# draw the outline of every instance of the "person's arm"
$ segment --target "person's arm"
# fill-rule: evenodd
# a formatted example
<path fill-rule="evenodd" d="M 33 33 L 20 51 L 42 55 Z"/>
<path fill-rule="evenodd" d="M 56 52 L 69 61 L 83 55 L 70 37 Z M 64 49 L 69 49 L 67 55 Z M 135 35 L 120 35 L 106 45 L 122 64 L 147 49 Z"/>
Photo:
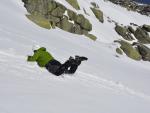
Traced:
<path fill-rule="evenodd" d="M 36 61 L 38 59 L 39 55 L 38 51 L 37 53 L 36 51 L 33 56 L 28 56 L 27 61 L 31 61 L 29 62 Z"/>

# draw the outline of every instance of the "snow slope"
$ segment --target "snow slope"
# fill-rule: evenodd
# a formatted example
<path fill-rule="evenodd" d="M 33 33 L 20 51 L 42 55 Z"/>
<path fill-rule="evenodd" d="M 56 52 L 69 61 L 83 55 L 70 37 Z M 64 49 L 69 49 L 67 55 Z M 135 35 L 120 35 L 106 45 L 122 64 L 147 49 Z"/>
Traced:
<path fill-rule="evenodd" d="M 103 25 L 97 21 L 89 8 L 91 0 L 78 0 L 81 6 L 81 10 L 84 7 L 91 16 L 87 16 L 93 25 L 93 29 L 92 33 L 98 36 L 98 40 L 94 42 L 85 37 L 65 32 L 59 29 L 51 30 L 47 30 L 39 27 L 30 21 L 25 16 L 27 10 L 23 7 L 23 3 L 19 0 L 1 0 L 0 5 L 0 15 L 1 13 L 0 22 L 0 113 L 150 113 L 150 88 L 149 90 L 150 83 L 150 63 L 141 61 L 137 62 L 125 56 L 116 57 L 115 47 L 119 45 L 113 44 L 113 40 L 120 38 L 113 29 L 114 24 L 108 23 L 106 20 L 108 16 L 121 24 L 128 25 L 131 21 L 139 25 L 150 23 L 150 19 L 137 13 L 129 12 L 125 9 L 115 5 L 109 2 L 105 2 L 101 0 L 94 0 L 104 12 L 105 18 L 105 22 Z M 68 56 L 73 56 L 77 54 L 86 56 L 90 59 L 86 62 L 83 62 L 76 73 L 73 75 L 66 75 L 59 77 L 57 77 L 51 74 L 44 69 L 39 68 L 35 63 L 30 63 L 26 62 L 27 55 L 31 55 L 32 51 L 31 49 L 33 44 L 38 44 L 47 48 L 47 50 L 51 52 L 55 58 L 61 61 L 62 63 L 70 57 Z M 75 10 L 64 0 L 57 0 L 69 8 Z M 83 13 L 83 11 L 79 11 L 78 13 Z"/>

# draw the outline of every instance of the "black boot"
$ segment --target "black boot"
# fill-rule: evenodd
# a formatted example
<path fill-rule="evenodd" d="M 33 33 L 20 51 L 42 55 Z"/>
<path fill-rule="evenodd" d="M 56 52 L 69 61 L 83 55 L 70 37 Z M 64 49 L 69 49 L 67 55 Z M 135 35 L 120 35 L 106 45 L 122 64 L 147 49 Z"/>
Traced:
<path fill-rule="evenodd" d="M 88 60 L 88 58 L 83 56 L 77 56 L 76 54 L 75 59 L 75 61 L 77 65 L 80 65 L 81 64 L 81 60 L 82 61 Z"/>
<path fill-rule="evenodd" d="M 84 61 L 89 59 L 88 58 L 83 56 L 77 56 L 76 54 L 75 59 L 76 60 Z"/>

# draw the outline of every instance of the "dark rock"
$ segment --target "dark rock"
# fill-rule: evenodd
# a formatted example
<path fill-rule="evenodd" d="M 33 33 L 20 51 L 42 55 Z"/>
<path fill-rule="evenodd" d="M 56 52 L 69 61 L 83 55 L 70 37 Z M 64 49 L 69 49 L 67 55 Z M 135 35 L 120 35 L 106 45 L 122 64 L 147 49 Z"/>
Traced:
<path fill-rule="evenodd" d="M 70 20 L 75 20 L 76 17 L 77 19 L 77 14 L 73 11 L 68 9 L 67 12 L 68 15 Z"/>
<path fill-rule="evenodd" d="M 64 13 L 65 13 L 65 9 L 61 8 L 62 7 L 58 7 L 52 11 L 51 14 L 51 15 L 57 17 L 61 17 L 59 18 L 63 17 Z"/>
<path fill-rule="evenodd" d="M 60 18 L 52 16 L 53 15 L 48 15 L 47 19 L 52 22 L 58 23 L 59 21 L 60 23 Z"/>
<path fill-rule="evenodd" d="M 88 31 L 91 31 L 92 29 L 92 25 L 89 21 L 89 20 L 85 18 L 84 21 L 83 20 L 81 24 L 80 24 L 82 28 Z"/>
<path fill-rule="evenodd" d="M 47 3 L 47 12 L 49 13 L 57 7 L 57 3 L 55 1 L 51 0 L 48 2 Z M 45 8 L 46 8 L 46 7 L 45 6 Z"/>
<path fill-rule="evenodd" d="M 134 34 L 135 32 L 135 30 L 131 27 L 133 26 L 128 26 L 127 28 L 130 33 Z"/>
<path fill-rule="evenodd" d="M 60 24 L 60 28 L 64 30 L 72 33 L 73 31 L 73 23 L 69 22 L 67 17 L 65 17 L 61 20 Z"/>
<path fill-rule="evenodd" d="M 120 43 L 121 45 L 121 47 L 120 47 L 124 52 L 127 56 L 135 60 L 141 60 L 142 57 L 141 56 L 138 51 L 134 48 L 133 48 L 131 44 L 125 41 L 121 40 L 122 41 L 114 41 Z"/>
<path fill-rule="evenodd" d="M 130 25 L 137 26 L 138 26 L 138 25 L 134 23 L 130 23 Z"/>
<path fill-rule="evenodd" d="M 150 32 L 150 25 L 146 25 L 146 24 L 142 26 L 142 29 L 147 30 L 145 31 Z"/>
<path fill-rule="evenodd" d="M 89 20 L 85 18 L 82 14 L 81 14 L 77 15 L 77 16 L 75 20 L 75 22 L 79 24 L 83 29 L 90 31 L 92 30 L 92 25 L 89 21 Z"/>
<path fill-rule="evenodd" d="M 128 26 L 128 31 L 133 34 L 135 33 L 135 30 L 130 26 Z"/>
<path fill-rule="evenodd" d="M 73 33 L 82 35 L 83 33 L 82 29 L 79 24 L 75 24 L 74 26 Z"/>
<path fill-rule="evenodd" d="M 92 34 L 87 34 L 84 36 L 86 36 L 93 40 L 94 41 L 98 38 Z"/>
<path fill-rule="evenodd" d="M 142 28 L 138 27 L 135 32 L 134 34 L 136 38 L 140 43 L 144 43 L 145 44 L 150 43 L 150 37 L 148 33 L 144 30 Z"/>
<path fill-rule="evenodd" d="M 123 37 L 125 39 L 130 41 L 134 39 L 130 33 L 129 32 L 127 28 L 117 25 L 116 25 L 115 29 L 117 33 Z"/>
<path fill-rule="evenodd" d="M 116 48 L 116 52 L 121 55 L 123 54 L 122 50 L 120 48 Z"/>
<path fill-rule="evenodd" d="M 98 20 L 103 23 L 104 22 L 103 13 L 101 10 L 95 8 L 91 8 L 92 11 Z"/>
<path fill-rule="evenodd" d="M 48 19 L 46 19 L 40 15 L 26 15 L 29 20 L 30 20 L 39 26 L 47 29 L 50 29 L 51 27 L 50 23 Z"/>
<path fill-rule="evenodd" d="M 80 7 L 77 0 L 66 0 L 71 6 L 77 10 L 80 10 Z"/>
<path fill-rule="evenodd" d="M 96 2 L 91 2 L 91 5 L 95 8 L 99 8 L 98 4 L 94 3 Z"/>
<path fill-rule="evenodd" d="M 56 4 L 57 3 L 52 0 L 29 0 L 24 3 L 26 3 L 25 6 L 28 12 L 35 15 L 38 14 L 42 15 L 46 15 L 48 12 L 53 10 L 54 8 L 55 10 Z"/>
<path fill-rule="evenodd" d="M 149 48 L 146 46 L 142 44 L 138 44 L 140 43 L 136 44 L 137 48 L 139 52 L 142 57 L 143 60 L 146 61 L 150 61 L 150 48 Z"/>
<path fill-rule="evenodd" d="M 113 3 L 121 6 L 126 8 L 128 10 L 135 11 L 143 15 L 145 15 L 150 16 L 150 5 L 143 4 L 141 5 L 135 2 L 135 0 L 108 0 L 112 2 L 113 2 Z"/>
<path fill-rule="evenodd" d="M 88 32 L 92 30 L 92 25 L 88 19 L 86 18 L 81 14 L 77 14 L 73 11 L 68 9 L 63 5 L 53 0 L 22 0 L 24 3 L 27 10 L 31 15 L 26 16 L 32 21 L 41 27 L 49 29 L 52 27 L 53 28 L 58 27 L 68 32 L 82 35 L 83 34 L 88 34 Z M 76 6 L 75 7 L 79 9 L 79 6 L 77 6 L 78 5 L 77 0 L 65 0 L 68 1 L 70 3 L 71 1 L 71 4 L 76 5 Z M 65 14 L 64 14 L 67 9 L 68 18 Z M 91 37 L 92 37 L 92 35 L 88 35 Z"/>

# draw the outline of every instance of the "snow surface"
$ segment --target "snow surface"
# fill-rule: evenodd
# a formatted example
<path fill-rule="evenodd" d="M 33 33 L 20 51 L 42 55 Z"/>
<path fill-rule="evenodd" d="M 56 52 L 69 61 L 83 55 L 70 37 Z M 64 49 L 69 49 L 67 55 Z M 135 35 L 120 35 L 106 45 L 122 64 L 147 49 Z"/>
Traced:
<path fill-rule="evenodd" d="M 113 29 L 115 24 L 107 22 L 107 17 L 109 17 L 117 22 L 128 26 L 131 21 L 139 25 L 150 23 L 150 18 L 134 12 L 129 12 L 124 8 L 114 5 L 109 2 L 105 2 L 101 0 L 78 0 L 81 6 L 81 10 L 77 13 L 83 13 L 82 7 L 86 9 L 90 16 L 86 16 L 90 20 L 93 25 L 92 33 L 98 36 L 98 40 L 94 42 L 83 36 L 68 33 L 59 29 L 47 30 L 39 27 L 30 21 L 25 17 L 26 11 L 21 0 L 1 0 L 0 5 L 0 15 L 1 13 L 0 22 L 0 113 L 150 113 L 150 88 L 149 90 L 150 82 L 150 63 L 142 61 L 137 62 L 125 56 L 126 55 L 116 57 L 115 47 L 119 45 L 113 43 L 114 40 L 121 38 Z M 70 57 L 68 56 L 73 56 L 77 54 L 86 56 L 90 59 L 86 62 L 83 62 L 82 64 L 74 75 L 65 75 L 58 77 L 55 76 L 46 71 L 45 68 L 40 68 L 34 63 L 26 63 L 27 55 L 32 55 L 32 47 L 34 44 L 38 44 L 47 48 L 47 50 L 51 52 L 55 58 L 61 61 L 62 63 Z M 95 1 L 99 5 L 101 10 L 104 11 L 105 19 L 105 23 L 103 24 L 99 22 L 92 13 L 90 9 L 90 1 Z M 75 10 L 64 0 L 56 0 L 69 8 Z"/>

